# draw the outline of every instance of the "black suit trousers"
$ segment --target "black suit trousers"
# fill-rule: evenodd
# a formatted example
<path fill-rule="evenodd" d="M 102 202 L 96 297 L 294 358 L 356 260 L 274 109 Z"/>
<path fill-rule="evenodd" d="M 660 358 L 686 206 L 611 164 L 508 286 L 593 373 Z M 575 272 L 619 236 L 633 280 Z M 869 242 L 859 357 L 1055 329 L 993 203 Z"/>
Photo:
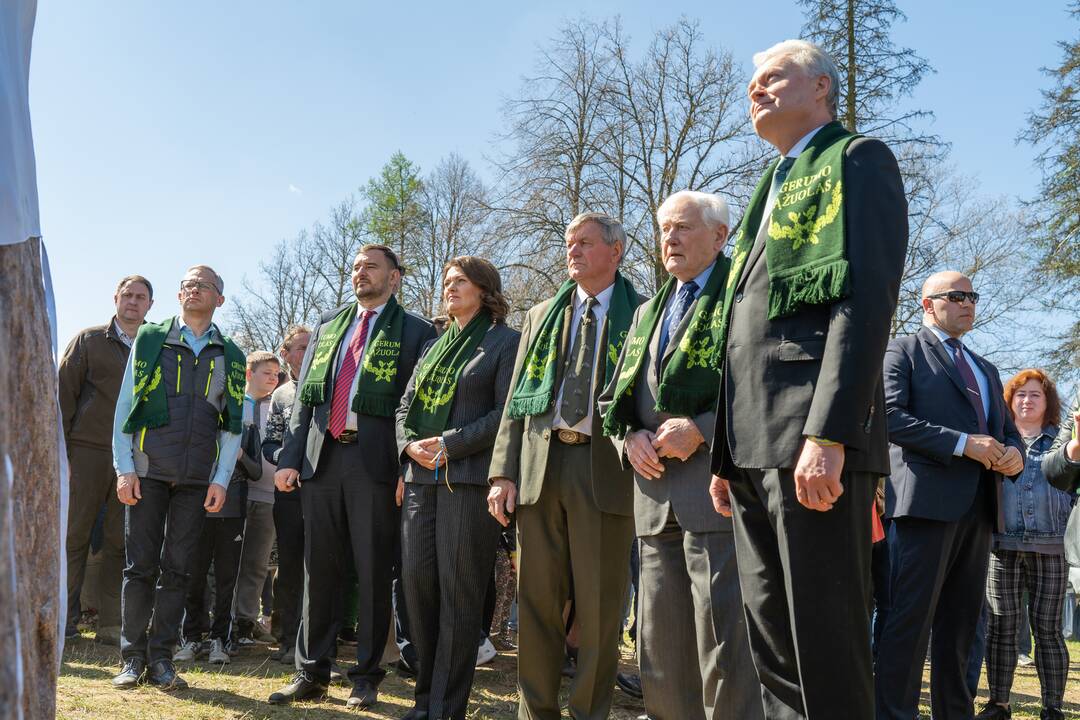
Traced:
<path fill-rule="evenodd" d="M 931 643 L 931 707 L 934 720 L 972 719 L 975 704 L 966 679 L 968 660 L 983 605 L 994 520 L 990 504 L 990 479 L 980 483 L 972 507 L 959 521 L 951 522 L 912 517 L 892 518 L 887 539 L 890 556 L 890 610 L 881 638 L 875 671 L 877 720 L 909 720 L 917 715 L 927 644 Z"/>
<path fill-rule="evenodd" d="M 245 517 L 221 518 L 211 516 L 204 519 L 202 531 L 193 561 L 191 578 L 187 593 L 183 634 L 185 640 L 199 640 L 203 634 L 209 633 L 209 638 L 227 642 L 230 638 L 234 594 L 240 563 L 245 523 Z M 207 577 L 212 562 L 214 569 L 214 596 L 212 625 L 210 619 L 210 608 L 207 602 Z"/>
<path fill-rule="evenodd" d="M 485 596 L 494 567 L 500 527 L 486 509 L 487 486 L 458 484 L 451 491 L 446 485 L 408 483 L 404 494 L 402 533 L 402 574 L 411 632 L 419 664 L 415 690 L 416 706 L 434 718 L 464 720 L 472 684 L 481 632 Z"/>
<path fill-rule="evenodd" d="M 302 607 L 304 580 L 304 528 L 301 498 L 287 497 L 286 493 L 276 491 L 273 513 L 278 549 L 278 571 L 274 581 L 274 608 L 279 611 L 282 631 L 282 646 L 294 647 L 297 640 Z"/>
<path fill-rule="evenodd" d="M 296 666 L 311 674 L 317 682 L 329 683 L 331 659 L 336 652 L 336 641 L 343 612 L 343 583 L 351 563 L 359 580 L 357 635 L 357 664 L 347 672 L 354 685 L 377 685 L 385 675 L 380 663 L 388 635 L 392 612 L 391 593 L 395 552 L 400 515 L 395 502 L 396 477 L 377 482 L 356 470 L 365 462 L 365 453 L 370 451 L 363 443 L 343 444 L 327 436 L 315 474 L 300 487 L 305 533 L 305 584 L 301 627 L 296 648 Z"/>
<path fill-rule="evenodd" d="M 765 716 L 771 720 L 805 720 L 870 719 L 873 715 L 873 688 L 870 631 L 871 583 L 871 509 L 878 475 L 848 470 L 840 475 L 845 491 L 828 513 L 804 508 L 795 497 L 794 471 L 782 469 L 738 469 L 730 479 L 738 568 L 751 651 L 761 687 Z"/>

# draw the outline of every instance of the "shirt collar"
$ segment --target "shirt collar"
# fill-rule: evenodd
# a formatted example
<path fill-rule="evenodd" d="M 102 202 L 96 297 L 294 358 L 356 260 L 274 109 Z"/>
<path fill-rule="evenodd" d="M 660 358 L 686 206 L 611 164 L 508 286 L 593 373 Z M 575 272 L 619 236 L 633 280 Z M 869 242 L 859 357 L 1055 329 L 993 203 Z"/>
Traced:
<path fill-rule="evenodd" d="M 614 282 L 595 296 L 598 306 L 597 312 L 606 313 L 613 293 Z M 575 306 L 582 306 L 590 296 L 586 291 L 582 289 L 579 284 L 576 289 L 575 300 Z"/>
<path fill-rule="evenodd" d="M 811 131 L 804 136 L 784 155 L 781 157 L 793 159 L 797 158 L 807 146 L 811 140 L 825 125 L 821 125 Z"/>
<path fill-rule="evenodd" d="M 938 338 L 942 343 L 947 343 L 952 336 L 934 324 L 926 325 Z M 965 347 L 961 339 L 961 345 Z"/>
<path fill-rule="evenodd" d="M 205 337 L 208 337 L 209 341 L 213 342 L 216 341 L 218 336 L 217 329 L 214 323 L 211 323 L 203 335 L 196 336 L 193 330 L 188 326 L 182 320 L 178 319 L 180 334 L 186 333 L 196 340 L 200 340 Z"/>
<path fill-rule="evenodd" d="M 377 317 L 386 307 L 387 303 L 384 303 L 370 310 L 374 313 L 372 317 Z M 368 310 L 358 303 L 357 304 L 357 317 L 359 318 L 364 311 Z"/>
<path fill-rule="evenodd" d="M 709 264 L 704 271 L 694 278 L 692 279 L 697 285 L 698 289 L 695 294 L 699 293 L 704 287 L 712 273 L 715 263 L 715 259 L 714 262 Z M 677 281 L 676 293 L 681 290 L 685 283 L 681 281 Z"/>
<path fill-rule="evenodd" d="M 134 338 L 126 334 L 119 324 L 116 318 L 114 316 L 112 323 L 112 330 L 117 337 L 129 347 L 133 345 Z"/>

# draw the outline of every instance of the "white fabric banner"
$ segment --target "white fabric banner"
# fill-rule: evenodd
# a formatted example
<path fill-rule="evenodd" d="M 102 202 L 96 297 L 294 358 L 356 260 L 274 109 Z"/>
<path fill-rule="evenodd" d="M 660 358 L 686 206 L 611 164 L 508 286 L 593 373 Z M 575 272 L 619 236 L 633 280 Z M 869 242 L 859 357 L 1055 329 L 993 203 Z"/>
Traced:
<path fill-rule="evenodd" d="M 0 244 L 15 244 L 41 235 L 36 178 L 36 169 L 31 127 L 28 87 L 32 38 L 36 14 L 37 0 L 0 0 Z"/>

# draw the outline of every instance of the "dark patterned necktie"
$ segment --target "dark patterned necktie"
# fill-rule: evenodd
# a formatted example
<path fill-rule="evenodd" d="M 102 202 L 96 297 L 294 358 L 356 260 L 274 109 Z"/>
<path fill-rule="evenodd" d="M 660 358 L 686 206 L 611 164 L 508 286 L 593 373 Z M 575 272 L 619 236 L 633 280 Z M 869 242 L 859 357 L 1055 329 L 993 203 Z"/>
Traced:
<path fill-rule="evenodd" d="M 596 321 L 593 313 L 598 300 L 590 296 L 585 302 L 585 308 L 577 329 L 570 355 L 570 364 L 563 384 L 560 414 L 565 422 L 573 428 L 587 416 L 592 397 L 591 389 L 592 369 L 596 344 Z"/>
<path fill-rule="evenodd" d="M 951 349 L 953 359 L 967 390 L 966 396 L 976 412 L 980 434 L 988 433 L 988 424 L 977 380 L 973 371 L 966 359 L 961 342 L 955 338 L 948 338 L 945 342 Z"/>
<path fill-rule="evenodd" d="M 659 370 L 672 334 L 679 326 L 695 299 L 699 286 L 695 281 L 691 280 L 683 285 L 678 292 L 669 322 L 662 333 L 658 349 L 657 368 Z"/>

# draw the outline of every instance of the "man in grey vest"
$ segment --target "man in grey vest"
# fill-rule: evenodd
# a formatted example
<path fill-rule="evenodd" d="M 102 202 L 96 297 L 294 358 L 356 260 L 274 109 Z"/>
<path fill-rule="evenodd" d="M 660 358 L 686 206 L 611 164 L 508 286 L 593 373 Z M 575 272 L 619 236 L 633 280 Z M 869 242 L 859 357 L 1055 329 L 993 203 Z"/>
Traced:
<path fill-rule="evenodd" d="M 726 203 L 716 195 L 683 190 L 666 199 L 657 212 L 664 266 L 672 276 L 655 297 L 637 309 L 613 380 L 600 399 L 606 430 L 626 433 L 614 441 L 623 462 L 635 470 L 635 528 L 640 539 L 639 658 L 643 694 L 648 716 L 654 720 L 752 720 L 763 717 L 757 681 L 753 673 L 742 609 L 731 520 L 716 514 L 709 499 L 710 457 L 707 441 L 713 432 L 719 372 L 707 348 L 715 349 L 710 320 L 722 302 L 730 261 L 720 253 L 728 238 L 729 214 Z"/>
<path fill-rule="evenodd" d="M 224 303 L 222 279 L 211 267 L 201 265 L 190 268 L 179 286 L 180 315 L 162 322 L 141 325 L 129 357 L 115 411 L 113 427 L 113 452 L 119 501 L 127 505 L 125 531 L 127 556 L 122 592 L 121 653 L 125 663 L 122 672 L 113 679 L 114 687 L 135 688 L 145 673 L 147 681 L 169 691 L 188 687 L 176 673 L 171 659 L 179 636 L 191 566 L 206 513 L 221 510 L 240 446 L 246 357 L 212 322 L 214 311 Z"/>

